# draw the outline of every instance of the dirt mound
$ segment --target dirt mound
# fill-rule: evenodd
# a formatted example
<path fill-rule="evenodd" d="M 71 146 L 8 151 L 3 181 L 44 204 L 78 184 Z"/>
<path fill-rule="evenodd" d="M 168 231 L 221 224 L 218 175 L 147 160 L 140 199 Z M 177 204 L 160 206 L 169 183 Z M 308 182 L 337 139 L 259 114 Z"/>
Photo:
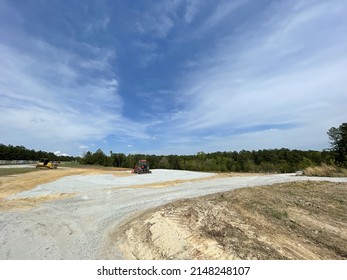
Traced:
<path fill-rule="evenodd" d="M 155 209 L 149 210 L 135 217 L 113 232 L 114 243 L 127 259 L 304 259 L 347 259 L 347 183 L 315 182 L 294 182 L 261 187 L 240 189 L 193 199 L 178 201 Z"/>

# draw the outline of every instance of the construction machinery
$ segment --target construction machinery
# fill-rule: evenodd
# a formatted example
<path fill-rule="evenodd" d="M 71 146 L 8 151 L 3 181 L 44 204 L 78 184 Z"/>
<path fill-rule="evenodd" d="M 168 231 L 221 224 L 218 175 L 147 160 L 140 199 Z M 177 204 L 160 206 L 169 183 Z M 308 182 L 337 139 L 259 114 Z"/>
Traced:
<path fill-rule="evenodd" d="M 41 158 L 37 164 L 36 163 L 36 168 L 42 168 L 53 169 L 57 169 L 58 165 L 56 162 L 49 160 L 51 159 L 44 158 L 42 160 Z"/>
<path fill-rule="evenodd" d="M 135 166 L 132 172 L 136 174 L 145 174 L 152 173 L 149 168 L 149 162 L 146 160 L 139 160 Z"/>

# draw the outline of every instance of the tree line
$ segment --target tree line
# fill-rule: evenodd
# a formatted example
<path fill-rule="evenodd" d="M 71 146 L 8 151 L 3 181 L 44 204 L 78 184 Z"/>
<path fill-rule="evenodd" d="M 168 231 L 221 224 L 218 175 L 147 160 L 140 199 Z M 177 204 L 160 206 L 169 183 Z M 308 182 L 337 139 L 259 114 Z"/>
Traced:
<path fill-rule="evenodd" d="M 48 158 L 55 161 L 70 161 L 77 160 L 77 158 L 75 157 L 69 156 L 55 155 L 54 153 L 50 152 L 30 150 L 26 148 L 23 146 L 16 146 L 0 144 L 0 160 L 38 160 L 42 158 Z"/>
<path fill-rule="evenodd" d="M 280 149 L 267 149 L 255 151 L 243 151 L 216 152 L 210 153 L 200 152 L 194 155 L 159 155 L 135 154 L 113 153 L 111 150 L 108 156 L 100 148 L 95 152 L 88 151 L 83 157 L 60 156 L 48 152 L 29 150 L 22 146 L 16 146 L 0 144 L 0 159 L 5 160 L 37 160 L 41 158 L 48 158 L 52 160 L 69 161 L 76 161 L 86 165 L 96 165 L 129 168 L 133 168 L 136 162 L 141 159 L 147 159 L 150 163 L 151 169 L 172 169 L 198 171 L 231 172 L 278 172 L 282 173 L 295 171 L 324 164 L 336 164 L 340 166 L 347 166 L 347 123 L 343 123 L 337 128 L 333 127 L 329 129 L 327 133 L 330 139 L 331 149 L 320 151 L 312 151 L 292 150 L 284 148 Z"/>
<path fill-rule="evenodd" d="M 328 151 L 312 151 L 291 150 L 283 148 L 281 149 L 273 149 L 253 151 L 238 151 L 208 153 L 200 152 L 195 155 L 164 155 L 132 154 L 126 155 L 123 153 L 113 153 L 111 150 L 108 156 L 100 149 L 94 153 L 89 151 L 78 161 L 82 164 L 109 166 L 128 168 L 133 168 L 135 163 L 141 159 L 147 159 L 150 163 L 151 169 L 170 169 L 200 171 L 231 172 L 279 172 L 283 173 L 288 172 L 294 172 L 312 166 L 317 166 L 323 164 L 330 164 L 334 161 L 332 152 Z"/>
<path fill-rule="evenodd" d="M 208 153 L 200 152 L 195 155 L 172 155 L 164 156 L 140 154 L 131 155 L 133 154 L 126 155 L 122 153 L 114 153 L 110 150 L 110 155 L 107 155 L 100 149 L 93 153 L 89 151 L 79 161 L 83 164 L 96 164 L 106 166 L 132 168 L 137 161 L 141 159 L 147 159 L 150 163 L 151 168 L 176 169 L 198 171 L 241 172 L 279 172 L 283 173 L 295 171 L 324 164 L 332 165 L 347 166 L 347 123 L 342 123 L 338 128 L 332 127 L 327 131 L 330 141 L 331 146 L 330 150 L 316 151 L 311 150 L 307 151 L 283 149 L 272 149 L 253 151 L 238 151 Z"/>
<path fill-rule="evenodd" d="M 323 163 L 329 164 L 334 161 L 334 151 L 307 151 L 283 149 L 272 149 L 253 151 L 243 151 L 216 152 L 210 153 L 200 152 L 194 155 L 159 155 L 135 154 L 113 153 L 111 150 L 108 156 L 100 149 L 94 152 L 89 151 L 82 157 L 62 156 L 49 152 L 30 150 L 22 146 L 16 146 L 0 144 L 0 160 L 38 160 L 41 158 L 47 158 L 58 161 L 77 161 L 82 164 L 89 165 L 97 165 L 113 167 L 133 168 L 135 163 L 141 159 L 147 159 L 150 163 L 151 169 L 170 169 L 200 171 L 231 172 L 294 172 L 310 166 L 317 166 Z"/>

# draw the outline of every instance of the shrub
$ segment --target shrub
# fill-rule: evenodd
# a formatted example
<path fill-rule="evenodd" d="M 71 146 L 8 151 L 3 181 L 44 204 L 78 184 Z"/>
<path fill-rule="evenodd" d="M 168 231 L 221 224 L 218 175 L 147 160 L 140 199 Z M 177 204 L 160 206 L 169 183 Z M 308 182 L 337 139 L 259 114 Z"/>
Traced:
<path fill-rule="evenodd" d="M 329 177 L 347 177 L 347 169 L 333 165 L 329 165 L 323 164 L 321 166 L 311 167 L 307 167 L 303 172 L 304 175 L 309 176 Z"/>

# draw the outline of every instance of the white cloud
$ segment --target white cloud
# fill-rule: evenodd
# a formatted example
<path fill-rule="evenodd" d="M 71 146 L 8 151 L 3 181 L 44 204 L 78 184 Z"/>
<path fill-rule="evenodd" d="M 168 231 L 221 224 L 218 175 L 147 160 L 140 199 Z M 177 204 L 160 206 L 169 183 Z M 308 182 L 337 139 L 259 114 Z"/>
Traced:
<path fill-rule="evenodd" d="M 325 132 L 330 126 L 343 121 L 347 99 L 347 93 L 345 89 L 345 81 L 347 65 L 346 51 L 347 41 L 341 32 L 341 28 L 347 30 L 347 22 L 343 19 L 341 10 L 337 11 L 331 3 L 316 3 L 298 8 L 288 9 L 287 1 L 283 7 L 279 4 L 265 13 L 262 19 L 268 22 L 260 28 L 254 28 L 240 29 L 239 33 L 222 39 L 213 50 L 207 51 L 205 57 L 197 61 L 190 74 L 184 77 L 186 83 L 180 90 L 183 94 L 176 100 L 186 109 L 173 116 L 172 125 L 167 131 L 178 131 L 182 134 L 200 133 L 205 136 L 223 130 L 225 134 L 210 146 L 218 147 L 218 141 L 225 139 L 230 143 L 235 143 L 235 135 L 228 133 L 232 128 L 255 127 L 265 124 L 279 125 L 289 123 L 305 127 L 311 126 L 317 129 L 313 135 L 319 130 L 321 139 L 326 138 Z M 300 134 L 304 130 L 286 130 L 305 142 L 310 136 Z M 278 132 L 266 131 L 261 135 L 269 135 L 272 143 L 280 141 L 270 137 Z M 334 26 L 335 22 L 342 24 L 344 28 Z M 237 137 L 243 143 L 247 143 L 244 137 Z M 341 7 L 347 12 L 347 4 Z M 253 135 L 249 135 L 251 140 L 254 141 Z M 324 142 L 318 139 L 314 142 Z M 320 125 L 314 125 L 316 121 Z M 284 30 L 285 36 L 281 35 Z"/>
<path fill-rule="evenodd" d="M 143 34 L 150 35 L 154 37 L 161 38 L 165 38 L 174 26 L 174 22 L 172 18 L 172 14 L 173 10 L 169 9 L 175 4 L 173 3 L 160 2 L 152 6 L 151 12 L 145 11 L 147 12 L 141 12 L 141 14 L 136 25 L 137 27 L 137 31 Z"/>
<path fill-rule="evenodd" d="M 247 0 L 238 0 L 234 1 L 223 1 L 218 3 L 215 7 L 211 15 L 204 23 L 201 27 L 200 26 L 199 32 L 205 32 L 210 29 L 218 25 L 224 20 L 228 17 L 234 12 L 236 11 L 236 9 L 245 4 L 249 1 Z"/>
<path fill-rule="evenodd" d="M 134 42 L 134 46 L 135 46 L 143 50 L 148 51 L 155 51 L 158 47 L 158 46 L 155 42 L 147 41 L 142 41 L 138 40 Z"/>
<path fill-rule="evenodd" d="M 199 11 L 204 4 L 204 2 L 200 0 L 185 0 L 185 5 L 186 3 L 184 18 L 185 19 L 187 23 L 189 23 L 193 22 Z"/>
<path fill-rule="evenodd" d="M 106 30 L 110 22 L 110 17 L 108 16 L 104 16 L 91 22 L 86 25 L 86 32 L 90 33 L 95 32 L 103 31 Z"/>
<path fill-rule="evenodd" d="M 47 42 L 22 35 L 25 45 L 11 47 L 0 41 L 0 93 L 1 106 L 0 115 L 2 122 L 0 129 L 3 143 L 26 145 L 33 148 L 49 150 L 53 147 L 69 146 L 69 153 L 73 154 L 78 142 L 86 140 L 90 141 L 103 139 L 109 135 L 116 135 L 120 137 L 146 137 L 145 127 L 131 121 L 122 116 L 123 101 L 118 93 L 118 80 L 109 68 L 109 62 L 112 57 L 111 52 L 107 50 L 103 52 L 89 53 L 93 58 L 89 60 L 73 51 L 53 46 Z M 102 71 L 102 78 L 95 75 Z"/>
<path fill-rule="evenodd" d="M 87 149 L 90 147 L 86 145 L 80 145 L 79 148 L 82 149 Z"/>
<path fill-rule="evenodd" d="M 131 148 L 136 139 L 142 140 L 136 145 L 141 152 L 144 147 L 156 152 L 193 153 L 203 150 L 207 151 L 257 147 L 294 146 L 302 143 L 302 147 L 309 147 L 309 143 L 324 146 L 327 129 L 344 121 L 347 94 L 345 84 L 347 64 L 346 51 L 347 5 L 344 1 L 334 0 L 328 2 L 315 0 L 295 1 L 275 1 L 262 11 L 245 11 L 249 1 L 219 1 L 177 0 L 153 2 L 143 11 L 135 11 L 139 18 L 129 21 L 131 26 L 136 26 L 141 34 L 131 34 L 123 37 L 121 33 L 110 30 L 110 15 L 94 19 L 85 25 L 68 26 L 67 30 L 73 35 L 57 44 L 28 34 L 23 27 L 22 15 L 7 7 L 14 16 L 5 27 L 0 27 L 0 94 L 1 141 L 7 144 L 17 144 L 44 150 L 58 150 L 74 154 L 76 150 L 90 148 L 94 142 L 96 149 L 100 143 L 105 147 L 120 144 L 124 148 Z M 122 72 L 122 67 L 118 63 L 118 55 L 135 54 L 138 67 L 152 65 L 145 74 Z M 158 85 L 151 75 L 156 75 L 158 71 L 171 71 L 162 75 L 169 78 Z M 86 38 L 97 34 L 104 39 L 91 43 Z M 118 54 L 112 46 L 125 43 L 125 47 Z M 137 118 L 145 116 L 146 122 L 131 121 L 131 117 Z M 127 108 L 139 108 L 135 117 Z M 179 65 L 185 65 L 184 72 L 178 73 Z M 156 68 L 155 60 L 161 67 L 165 62 L 168 67 Z M 143 99 L 145 93 L 146 100 L 145 104 L 136 104 Z M 76 36 L 76 26 L 81 30 L 80 36 Z M 128 90 L 132 85 L 138 92 Z M 123 97 L 118 91 L 125 89 Z M 128 57 L 122 57 L 119 61 L 125 61 Z M 150 77 L 143 85 L 144 77 Z"/>
<path fill-rule="evenodd" d="M 66 153 L 62 153 L 61 151 L 57 151 L 53 153 L 57 156 L 70 156 L 70 155 Z"/>
<path fill-rule="evenodd" d="M 204 5 L 203 1 L 193 0 L 177 0 L 173 1 L 170 0 L 166 1 L 159 1 L 155 2 L 145 11 L 141 11 L 136 26 L 139 33 L 149 35 L 153 37 L 162 39 L 166 38 L 175 27 L 183 25 L 192 23 L 200 10 Z"/>

